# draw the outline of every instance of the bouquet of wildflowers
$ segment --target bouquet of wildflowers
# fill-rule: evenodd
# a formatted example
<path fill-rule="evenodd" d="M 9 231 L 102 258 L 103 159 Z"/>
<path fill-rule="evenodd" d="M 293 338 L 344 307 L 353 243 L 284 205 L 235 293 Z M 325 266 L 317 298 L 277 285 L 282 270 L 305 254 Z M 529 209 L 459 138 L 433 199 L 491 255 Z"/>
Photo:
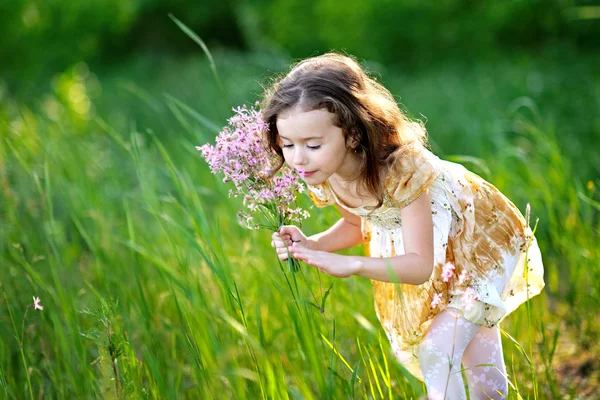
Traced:
<path fill-rule="evenodd" d="M 250 109 L 244 106 L 233 109 L 235 115 L 228 120 L 228 125 L 219 133 L 214 146 L 207 144 L 196 147 L 208 163 L 213 174 L 224 173 L 223 182 L 232 181 L 236 189 L 230 189 L 229 196 L 242 197 L 244 208 L 239 211 L 238 216 L 240 223 L 250 229 L 266 228 L 275 232 L 283 225 L 298 223 L 309 216 L 307 211 L 295 206 L 296 195 L 304 190 L 297 173 L 285 164 L 276 175 L 271 176 L 272 167 L 277 163 L 276 155 L 266 146 L 264 135 L 269 125 L 263 121 L 260 111 L 256 110 L 257 103 Z M 299 271 L 299 262 L 290 256 L 288 260 L 288 268 L 292 271 Z"/>

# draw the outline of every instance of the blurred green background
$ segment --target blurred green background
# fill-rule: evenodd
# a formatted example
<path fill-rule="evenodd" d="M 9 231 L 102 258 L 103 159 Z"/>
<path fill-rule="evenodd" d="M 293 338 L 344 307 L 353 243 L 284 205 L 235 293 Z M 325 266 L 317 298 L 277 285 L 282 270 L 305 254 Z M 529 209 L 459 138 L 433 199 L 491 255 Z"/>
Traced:
<path fill-rule="evenodd" d="M 459 0 L 432 2 L 390 0 L 318 1 L 282 0 L 203 0 L 195 2 L 155 0 L 27 1 L 0 2 L 0 292 L 0 394 L 8 398 L 418 398 L 424 388 L 397 365 L 374 315 L 370 282 L 358 278 L 337 281 L 308 270 L 298 293 L 287 283 L 294 277 L 280 271 L 269 243 L 270 233 L 242 230 L 234 216 L 241 203 L 227 197 L 228 187 L 212 176 L 193 147 L 213 140 L 235 106 L 259 100 L 264 86 L 297 59 L 335 50 L 352 54 L 395 95 L 404 112 L 425 122 L 434 151 L 443 158 L 463 163 L 503 190 L 523 212 L 529 202 L 546 266 L 547 289 L 504 322 L 505 357 L 513 385 L 510 398 L 596 398 L 599 387 L 600 268 L 599 223 L 600 197 L 600 2 L 574 0 L 478 2 Z M 338 218 L 334 210 L 313 211 L 304 228 L 309 234 L 326 228 Z M 322 293 L 335 281 L 324 316 L 294 300 Z M 215 61 L 181 30 L 168 14 L 172 14 L 204 40 Z M 28 306 L 33 295 L 41 297 L 45 310 L 35 313 Z M 363 254 L 358 247 L 345 253 Z"/>

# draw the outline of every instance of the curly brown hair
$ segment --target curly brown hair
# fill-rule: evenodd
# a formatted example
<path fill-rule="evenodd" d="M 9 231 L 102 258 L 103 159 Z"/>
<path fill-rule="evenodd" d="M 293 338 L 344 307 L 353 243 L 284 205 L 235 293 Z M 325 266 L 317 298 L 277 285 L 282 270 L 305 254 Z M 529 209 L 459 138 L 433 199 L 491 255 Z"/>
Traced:
<path fill-rule="evenodd" d="M 273 170 L 273 174 L 279 170 L 284 162 L 283 154 L 276 123 L 279 115 L 297 106 L 306 111 L 325 109 L 333 114 L 333 124 L 341 129 L 346 139 L 352 139 L 357 145 L 355 151 L 361 162 L 356 175 L 360 189 L 365 189 L 382 204 L 383 200 L 383 183 L 381 179 L 382 168 L 389 163 L 392 155 L 404 156 L 426 145 L 426 132 L 422 123 L 409 120 L 401 111 L 391 93 L 367 73 L 353 57 L 332 52 L 299 61 L 287 75 L 279 76 L 265 91 L 261 107 L 263 118 L 268 125 L 266 140 L 270 149 L 276 153 L 280 162 Z"/>

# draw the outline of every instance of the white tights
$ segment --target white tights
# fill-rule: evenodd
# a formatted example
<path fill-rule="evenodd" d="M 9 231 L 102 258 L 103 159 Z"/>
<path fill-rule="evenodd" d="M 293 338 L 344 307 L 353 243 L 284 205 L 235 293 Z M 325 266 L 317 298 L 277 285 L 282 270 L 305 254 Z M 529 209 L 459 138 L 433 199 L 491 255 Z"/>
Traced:
<path fill-rule="evenodd" d="M 456 310 L 448 308 L 435 317 L 419 349 L 419 361 L 424 377 L 429 399 L 463 400 L 467 398 L 461 373 L 461 359 L 465 370 L 471 399 L 504 399 L 508 393 L 508 387 L 499 328 L 496 326 L 489 328 L 472 323 L 459 316 Z M 496 367 L 484 366 L 476 366 L 482 364 L 491 364 Z"/>

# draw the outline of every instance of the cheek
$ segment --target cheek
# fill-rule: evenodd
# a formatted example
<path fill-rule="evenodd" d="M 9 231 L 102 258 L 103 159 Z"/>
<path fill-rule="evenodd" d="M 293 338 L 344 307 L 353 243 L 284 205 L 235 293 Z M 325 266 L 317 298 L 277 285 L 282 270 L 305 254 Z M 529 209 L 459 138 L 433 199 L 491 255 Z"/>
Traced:
<path fill-rule="evenodd" d="M 289 151 L 291 150 L 283 149 L 282 151 L 284 160 L 286 163 L 291 165 L 291 162 L 293 158 L 293 152 Z"/>

